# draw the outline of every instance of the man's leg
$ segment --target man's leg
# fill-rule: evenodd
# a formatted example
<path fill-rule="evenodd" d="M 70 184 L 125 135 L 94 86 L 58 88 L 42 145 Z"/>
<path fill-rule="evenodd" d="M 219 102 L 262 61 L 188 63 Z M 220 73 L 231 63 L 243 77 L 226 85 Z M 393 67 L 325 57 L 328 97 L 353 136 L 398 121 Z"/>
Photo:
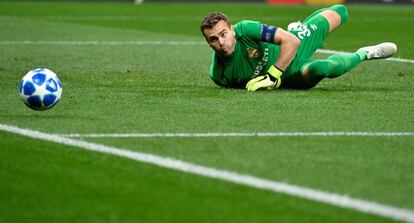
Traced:
<path fill-rule="evenodd" d="M 333 55 L 324 60 L 315 60 L 310 62 L 306 64 L 302 67 L 302 72 L 304 80 L 311 86 L 315 85 L 324 78 L 335 78 L 340 76 L 349 71 L 355 67 L 361 62 L 365 60 L 384 59 L 392 56 L 397 50 L 397 46 L 393 43 L 386 42 L 388 43 L 382 43 L 374 46 L 370 46 L 361 48 L 354 53 L 338 54 Z"/>
<path fill-rule="evenodd" d="M 298 21 L 299 22 L 294 22 L 289 24 L 287 30 L 289 31 L 294 30 L 299 28 L 299 30 L 303 23 L 304 24 L 315 18 L 317 16 L 322 16 L 328 21 L 329 25 L 329 33 L 331 32 L 343 24 L 348 20 L 348 15 L 347 8 L 343 5 L 337 4 L 339 5 L 334 5 L 328 8 L 325 8 L 315 11 L 302 22 Z"/>
<path fill-rule="evenodd" d="M 324 60 L 315 60 L 305 64 L 301 67 L 301 71 L 304 81 L 310 86 L 315 86 L 318 82 L 324 78 L 334 78 L 339 76 L 350 70 L 359 64 L 365 57 L 364 52 L 362 51 L 358 53 L 348 54 L 341 54 L 333 55 Z M 329 27 L 329 33 L 333 31 L 343 24 L 348 20 L 348 15 L 346 7 L 343 5 L 335 5 L 328 8 L 322 9 L 315 12 L 310 16 L 304 20 L 304 23 L 310 20 L 316 16 L 322 16 L 328 21 Z"/>
<path fill-rule="evenodd" d="M 354 53 L 344 54 L 336 54 L 331 56 L 326 59 L 320 60 L 314 60 L 304 65 L 302 71 L 303 76 L 306 82 L 311 86 L 315 85 L 324 78 L 334 78 L 338 77 L 357 66 L 363 59 L 367 53 L 357 51 L 359 52 Z"/>
<path fill-rule="evenodd" d="M 365 60 L 386 58 L 392 56 L 396 51 L 396 46 L 392 43 L 385 43 L 374 46 L 366 47 L 360 49 L 354 53 L 339 54 L 333 55 L 323 60 L 315 60 L 304 63 L 304 61 L 308 61 L 317 48 L 322 47 L 323 40 L 328 36 L 328 34 L 346 22 L 348 18 L 346 7 L 342 5 L 336 5 L 323 9 L 317 11 L 307 18 L 299 27 L 306 26 L 313 28 L 316 24 L 316 27 L 311 34 L 312 38 L 303 38 L 302 43 L 309 47 L 299 48 L 303 50 L 299 53 L 304 58 L 298 58 L 292 66 L 293 67 L 298 68 L 298 73 L 294 73 L 291 79 L 298 78 L 292 82 L 300 82 L 298 87 L 304 89 L 313 87 L 321 80 L 324 78 L 335 78 L 340 76 L 354 68 L 361 62 Z M 291 84 L 287 76 L 287 86 L 293 85 Z"/>
<path fill-rule="evenodd" d="M 347 21 L 348 17 L 346 7 L 342 5 L 336 5 L 326 8 L 317 11 L 305 19 L 303 23 L 297 23 L 291 26 L 290 32 L 298 37 L 301 41 L 301 46 L 300 46 L 293 62 L 290 67 L 286 72 L 283 79 L 282 84 L 285 87 L 290 87 L 304 89 L 312 87 L 320 80 L 320 76 L 311 78 L 303 65 L 307 65 L 310 59 L 318 48 L 322 48 L 324 41 L 329 34 L 331 32 Z"/>
<path fill-rule="evenodd" d="M 348 13 L 346 7 L 343 5 L 334 5 L 328 8 L 324 8 L 316 11 L 306 18 L 303 22 L 304 23 L 305 23 L 310 20 L 315 16 L 317 15 L 321 15 L 327 19 L 330 27 L 329 28 L 329 32 L 331 32 L 343 24 L 348 20 Z"/>

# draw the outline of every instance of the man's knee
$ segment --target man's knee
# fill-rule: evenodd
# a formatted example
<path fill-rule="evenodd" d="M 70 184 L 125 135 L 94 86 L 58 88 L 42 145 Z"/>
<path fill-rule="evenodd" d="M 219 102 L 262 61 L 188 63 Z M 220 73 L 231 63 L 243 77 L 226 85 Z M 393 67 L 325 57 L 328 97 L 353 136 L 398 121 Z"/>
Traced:
<path fill-rule="evenodd" d="M 341 25 L 345 23 L 348 19 L 348 14 L 346 6 L 339 4 L 335 5 L 334 5 L 328 8 L 329 9 L 334 11 L 338 13 L 341 19 Z"/>
<path fill-rule="evenodd" d="M 347 21 L 348 17 L 347 10 L 345 6 L 343 5 L 335 5 L 328 8 L 320 13 L 323 17 L 325 17 L 329 24 L 329 32 L 331 32 Z"/>

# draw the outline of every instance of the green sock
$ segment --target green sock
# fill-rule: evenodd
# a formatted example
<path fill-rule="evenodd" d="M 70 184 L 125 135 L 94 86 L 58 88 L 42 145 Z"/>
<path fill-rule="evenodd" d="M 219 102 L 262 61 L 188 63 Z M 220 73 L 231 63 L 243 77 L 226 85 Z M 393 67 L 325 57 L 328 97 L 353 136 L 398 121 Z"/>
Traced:
<path fill-rule="evenodd" d="M 366 60 L 367 52 L 363 50 L 359 50 L 356 52 L 355 53 L 359 55 L 361 61 Z"/>
<path fill-rule="evenodd" d="M 362 61 L 358 53 L 349 53 L 345 54 L 336 54 L 331 56 L 324 60 L 315 60 L 307 64 L 303 67 L 307 67 L 308 72 L 313 80 L 319 80 L 325 78 L 335 78 L 340 76 L 349 71 L 358 65 Z"/>

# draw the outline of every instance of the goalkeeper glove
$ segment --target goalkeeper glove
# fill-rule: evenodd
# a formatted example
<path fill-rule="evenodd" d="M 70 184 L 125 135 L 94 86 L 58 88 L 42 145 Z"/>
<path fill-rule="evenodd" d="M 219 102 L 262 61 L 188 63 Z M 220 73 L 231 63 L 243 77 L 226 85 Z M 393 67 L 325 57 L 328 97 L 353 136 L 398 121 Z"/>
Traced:
<path fill-rule="evenodd" d="M 267 72 L 266 76 L 261 76 L 254 78 L 247 83 L 246 87 L 248 91 L 255 91 L 259 89 L 264 89 L 272 90 L 277 88 L 280 87 L 281 83 L 281 77 L 283 73 L 282 71 L 273 65 L 272 65 Z"/>

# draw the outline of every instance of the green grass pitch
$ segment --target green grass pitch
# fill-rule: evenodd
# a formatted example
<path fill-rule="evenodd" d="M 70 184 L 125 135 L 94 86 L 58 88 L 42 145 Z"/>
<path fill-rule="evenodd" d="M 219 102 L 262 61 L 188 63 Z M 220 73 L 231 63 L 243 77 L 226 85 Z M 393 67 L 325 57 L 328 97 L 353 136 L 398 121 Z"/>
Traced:
<path fill-rule="evenodd" d="M 395 41 L 399 48 L 395 58 L 408 59 L 412 62 L 380 61 L 365 62 L 339 79 L 322 81 L 317 87 L 307 91 L 285 90 L 253 93 L 242 90 L 221 89 L 213 84 L 208 75 L 211 51 L 199 33 L 199 24 L 204 15 L 213 10 L 223 11 L 235 22 L 242 19 L 253 19 L 284 28 L 290 22 L 302 19 L 318 8 L 307 6 L 273 6 L 262 4 L 149 4 L 136 5 L 129 3 L 26 3 L 0 2 L 0 123 L 55 134 L 125 133 L 288 132 L 414 132 L 414 126 L 414 41 L 414 7 L 408 6 L 348 5 L 350 20 L 327 39 L 325 49 L 351 52 L 363 46 L 386 41 Z M 158 167 L 108 155 L 93 153 L 72 147 L 0 131 L 0 222 L 267 222 L 394 222 L 394 220 L 282 194 L 257 189 Z M 383 137 L 351 136 L 292 136 L 286 137 L 153 138 L 80 138 L 85 141 L 174 158 L 197 164 L 251 175 L 271 180 L 334 193 L 414 211 L 414 136 Z M 64 86 L 62 101 L 54 108 L 44 112 L 32 111 L 23 104 L 18 95 L 19 80 L 26 72 L 36 67 L 45 67 L 57 72 Z M 327 54 L 317 54 L 321 59 Z"/>

